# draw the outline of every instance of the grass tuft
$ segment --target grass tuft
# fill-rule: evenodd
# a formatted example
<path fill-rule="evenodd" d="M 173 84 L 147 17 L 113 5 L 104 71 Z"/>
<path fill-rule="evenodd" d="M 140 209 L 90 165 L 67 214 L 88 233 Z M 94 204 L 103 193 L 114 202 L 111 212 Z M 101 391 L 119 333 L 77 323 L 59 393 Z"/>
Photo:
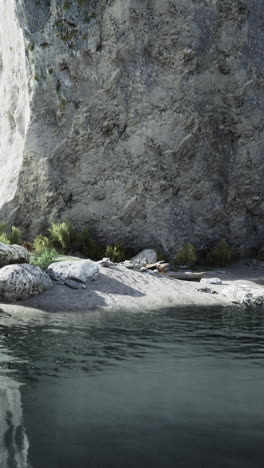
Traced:
<path fill-rule="evenodd" d="M 186 243 L 177 254 L 175 260 L 176 264 L 181 265 L 193 266 L 197 263 L 198 257 L 195 248 L 191 243 Z"/>

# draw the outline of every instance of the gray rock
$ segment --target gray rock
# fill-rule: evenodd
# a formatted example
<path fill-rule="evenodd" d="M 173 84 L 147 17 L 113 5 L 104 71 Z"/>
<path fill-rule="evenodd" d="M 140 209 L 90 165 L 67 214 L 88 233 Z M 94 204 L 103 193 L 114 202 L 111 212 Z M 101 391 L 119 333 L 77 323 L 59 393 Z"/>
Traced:
<path fill-rule="evenodd" d="M 202 287 L 204 288 L 198 288 L 197 290 L 198 292 L 209 293 L 211 294 L 211 289 L 206 287 Z"/>
<path fill-rule="evenodd" d="M 72 2 L 54 1 L 28 1 L 0 0 L 1 40 L 0 79 L 1 125 L 2 133 L 0 159 L 0 218 L 21 225 L 32 237 L 54 218 L 68 217 L 78 226 L 92 225 L 104 243 L 113 244 L 119 239 L 136 250 L 149 245 L 159 246 L 172 256 L 187 241 L 200 248 L 223 237 L 242 250 L 262 245 L 264 228 L 264 185 L 262 180 L 264 143 L 263 130 L 264 113 L 263 66 L 264 37 L 262 33 L 264 20 L 263 2 L 249 0 L 189 1 L 111 0 Z"/>
<path fill-rule="evenodd" d="M 200 281 L 201 284 L 207 284 L 220 285 L 222 284 L 222 280 L 218 278 L 202 278 Z"/>
<path fill-rule="evenodd" d="M 107 267 L 109 267 L 117 265 L 109 259 L 111 258 L 103 258 L 102 260 L 95 262 L 99 265 L 103 267 L 109 268 Z"/>
<path fill-rule="evenodd" d="M 67 279 L 69 280 L 65 280 L 64 284 L 68 287 L 72 289 L 79 290 L 81 286 L 80 283 L 77 282 L 73 280 Z"/>
<path fill-rule="evenodd" d="M 13 301 L 30 298 L 31 296 L 35 296 L 45 291 L 52 286 L 52 282 L 49 276 L 37 266 L 26 264 L 17 264 L 15 265 L 9 265 L 0 269 L 0 299 L 6 301 Z"/>
<path fill-rule="evenodd" d="M 252 259 L 247 262 L 250 267 L 257 271 L 263 271 L 264 269 L 264 264 L 263 262 L 256 259 Z"/>
<path fill-rule="evenodd" d="M 236 286 L 238 287 L 228 287 L 222 290 L 222 294 L 228 299 L 232 302 L 237 304 L 254 305 L 264 305 L 264 288 L 253 288 L 246 286 L 242 287 Z"/>
<path fill-rule="evenodd" d="M 157 252 L 153 249 L 145 249 L 132 258 L 130 260 L 131 263 L 138 266 L 144 266 L 147 264 L 152 264 L 157 262 Z"/>
<path fill-rule="evenodd" d="M 58 278 L 69 279 L 85 283 L 85 282 L 95 280 L 99 277 L 99 269 L 98 264 L 90 260 L 78 260 L 74 261 L 57 262 L 53 263 L 49 266 L 48 270 L 49 274 L 51 272 L 54 276 L 58 276 Z"/>
<path fill-rule="evenodd" d="M 130 269 L 134 269 L 135 266 L 131 261 L 127 260 L 122 264 L 127 268 Z"/>
<path fill-rule="evenodd" d="M 204 287 L 200 287 L 202 288 L 198 288 L 197 291 L 204 293 L 214 294 L 218 294 L 217 291 L 210 289 L 212 288 Z"/>
<path fill-rule="evenodd" d="M 24 263 L 28 263 L 30 259 L 30 253 L 24 247 L 17 245 L 8 245 L 1 243 L 0 244 L 0 268 L 1 268 L 7 265 L 13 264 Z"/>

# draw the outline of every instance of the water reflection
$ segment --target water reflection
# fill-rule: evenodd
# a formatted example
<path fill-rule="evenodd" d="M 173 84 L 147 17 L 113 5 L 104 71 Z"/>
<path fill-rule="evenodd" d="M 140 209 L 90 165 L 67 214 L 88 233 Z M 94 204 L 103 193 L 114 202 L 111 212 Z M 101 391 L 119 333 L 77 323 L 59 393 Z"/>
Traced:
<path fill-rule="evenodd" d="M 19 385 L 7 377 L 0 377 L 0 464 L 1 468 L 29 468 L 28 458 L 29 442 L 26 433 L 23 420 L 23 414 L 20 389 Z"/>

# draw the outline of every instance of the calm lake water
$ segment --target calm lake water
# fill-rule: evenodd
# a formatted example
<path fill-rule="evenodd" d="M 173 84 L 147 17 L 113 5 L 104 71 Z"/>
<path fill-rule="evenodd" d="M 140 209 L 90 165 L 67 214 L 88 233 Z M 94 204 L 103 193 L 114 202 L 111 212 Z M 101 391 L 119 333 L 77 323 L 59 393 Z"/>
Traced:
<path fill-rule="evenodd" d="M 264 468 L 264 309 L 195 309 L 166 310 L 152 313 L 84 313 L 23 317 L 15 321 L 0 315 L 0 468 L 146 468 L 150 467 L 171 468 L 189 467 L 194 468 Z"/>

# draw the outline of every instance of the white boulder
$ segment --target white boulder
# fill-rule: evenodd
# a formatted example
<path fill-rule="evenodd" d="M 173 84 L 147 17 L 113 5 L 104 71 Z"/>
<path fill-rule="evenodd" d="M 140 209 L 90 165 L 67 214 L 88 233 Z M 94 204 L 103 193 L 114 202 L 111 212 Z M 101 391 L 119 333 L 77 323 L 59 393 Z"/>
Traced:
<path fill-rule="evenodd" d="M 1 243 L 0 244 L 0 268 L 1 268 L 7 265 L 21 263 L 29 263 L 30 257 L 30 253 L 24 247 L 17 245 L 8 245 Z"/>
<path fill-rule="evenodd" d="M 111 258 L 105 257 L 103 259 L 96 262 L 99 265 L 103 267 L 104 267 L 108 268 L 106 267 L 116 266 L 116 264 L 109 259 Z"/>
<path fill-rule="evenodd" d="M 260 288 L 242 287 L 228 287 L 222 290 L 222 294 L 228 299 L 232 302 L 237 304 L 256 305 L 260 305 L 264 304 L 264 289 Z"/>
<path fill-rule="evenodd" d="M 135 265 L 140 266 L 144 266 L 147 264 L 153 264 L 157 262 L 157 253 L 155 250 L 151 249 L 144 249 L 134 257 L 130 259 L 130 263 L 131 262 Z"/>
<path fill-rule="evenodd" d="M 88 259 L 88 260 L 65 261 L 61 262 L 52 263 L 49 267 L 47 271 L 51 276 L 60 279 L 69 279 L 85 283 L 85 282 L 95 280 L 99 277 L 99 267 L 97 263 L 92 261 Z"/>
<path fill-rule="evenodd" d="M 202 278 L 200 281 L 200 283 L 209 284 L 217 285 L 221 285 L 222 284 L 222 280 L 218 278 Z"/>
<path fill-rule="evenodd" d="M 26 264 L 18 264 L 14 265 L 9 265 L 0 269 L 0 299 L 6 301 L 13 301 L 23 299 L 27 299 L 32 296 L 36 296 L 45 291 L 52 286 L 52 281 L 46 273 L 37 266 Z"/>
<path fill-rule="evenodd" d="M 125 260 L 123 264 L 126 268 L 131 269 L 135 268 L 134 267 L 134 264 L 129 260 Z"/>

